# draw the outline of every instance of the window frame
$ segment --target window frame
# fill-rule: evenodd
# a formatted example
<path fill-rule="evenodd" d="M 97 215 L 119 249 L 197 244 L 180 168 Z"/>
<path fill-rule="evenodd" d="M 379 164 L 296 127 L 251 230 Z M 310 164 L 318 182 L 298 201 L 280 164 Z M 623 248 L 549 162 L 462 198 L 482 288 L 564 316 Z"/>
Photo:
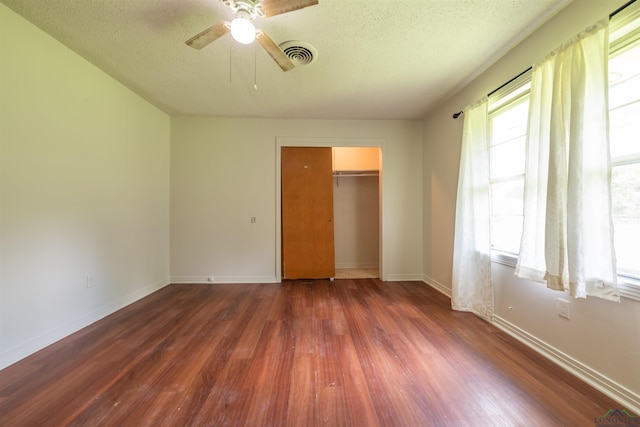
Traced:
<path fill-rule="evenodd" d="M 621 53 L 629 48 L 636 49 L 640 49 L 640 7 L 636 7 L 629 13 L 622 17 L 612 31 L 610 45 L 609 58 Z M 618 288 L 621 296 L 640 301 L 640 276 L 629 275 L 624 272 L 618 274 Z M 611 164 L 612 174 L 616 167 L 632 165 L 640 165 L 640 151 L 638 153 L 611 158 Z M 637 100 L 623 106 L 615 107 L 622 108 L 631 104 L 640 103 L 640 94 Z M 631 29 L 627 28 L 631 23 Z M 630 47 L 635 44 L 636 46 Z"/>
<path fill-rule="evenodd" d="M 489 96 L 488 118 L 491 124 L 492 117 L 507 109 L 516 108 L 524 99 L 529 97 L 530 91 L 532 71 L 528 70 L 517 78 Z M 491 249 L 492 261 L 514 267 L 516 266 L 518 254 L 496 247 L 491 242 Z M 522 174 L 517 174 L 512 176 L 496 178 L 496 179 L 489 178 L 489 184 L 490 192 L 494 184 L 522 179 L 524 184 L 525 171 L 523 170 Z M 491 158 L 490 151 L 492 146 L 489 145 L 489 163 L 491 171 Z M 491 229 L 490 235 L 493 237 L 493 220 L 490 225 Z M 493 219 L 493 211 L 490 211 L 490 218 Z M 491 141 L 491 135 L 489 135 L 489 141 Z"/>

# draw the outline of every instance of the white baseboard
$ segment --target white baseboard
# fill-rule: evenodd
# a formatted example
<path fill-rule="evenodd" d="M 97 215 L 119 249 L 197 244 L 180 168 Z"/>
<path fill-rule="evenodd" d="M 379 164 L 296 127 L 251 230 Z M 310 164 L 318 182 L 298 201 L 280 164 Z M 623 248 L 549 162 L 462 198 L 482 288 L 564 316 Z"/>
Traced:
<path fill-rule="evenodd" d="M 275 276 L 214 276 L 213 280 L 209 280 L 209 276 L 171 276 L 171 283 L 176 284 L 205 284 L 209 283 L 214 284 L 231 284 L 254 283 L 276 283 L 278 282 Z"/>
<path fill-rule="evenodd" d="M 441 293 L 450 298 L 451 298 L 451 289 L 440 283 L 434 279 L 431 278 L 425 275 L 424 277 L 423 275 L 422 281 L 429 285 Z"/>
<path fill-rule="evenodd" d="M 632 391 L 601 374 L 575 359 L 506 320 L 498 316 L 494 316 L 494 325 L 508 334 L 515 338 L 553 362 L 619 403 L 626 409 L 635 414 L 640 414 L 640 396 Z"/>
<path fill-rule="evenodd" d="M 422 274 L 385 274 L 384 281 L 422 281 Z"/>
<path fill-rule="evenodd" d="M 342 263 L 336 262 L 335 267 L 337 269 L 376 269 L 380 267 L 376 264 L 365 264 L 354 262 L 348 262 Z"/>
<path fill-rule="evenodd" d="M 67 324 L 48 332 L 47 333 L 0 354 L 0 369 L 3 369 L 40 350 L 117 311 L 145 297 L 169 284 L 169 279 L 165 278 L 140 289 L 81 316 L 75 320 Z"/>

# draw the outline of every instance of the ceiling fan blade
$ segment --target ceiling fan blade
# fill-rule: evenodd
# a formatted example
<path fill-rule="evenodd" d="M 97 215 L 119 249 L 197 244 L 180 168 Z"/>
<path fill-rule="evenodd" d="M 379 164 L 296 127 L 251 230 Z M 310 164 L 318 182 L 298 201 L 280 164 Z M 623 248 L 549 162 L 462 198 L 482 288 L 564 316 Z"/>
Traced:
<path fill-rule="evenodd" d="M 318 4 L 318 0 L 263 0 L 261 4 L 262 5 L 262 9 L 267 17 L 285 13 L 293 11 Z"/>
<path fill-rule="evenodd" d="M 257 32 L 256 39 L 258 42 L 278 65 L 285 72 L 295 68 L 295 66 L 291 60 L 286 55 L 282 50 L 265 32 L 261 30 Z"/>
<path fill-rule="evenodd" d="M 195 49 L 201 49 L 203 48 L 217 39 L 227 34 L 230 30 L 226 23 L 222 22 L 215 25 L 206 29 L 200 33 L 191 38 L 185 42 L 187 45 Z"/>

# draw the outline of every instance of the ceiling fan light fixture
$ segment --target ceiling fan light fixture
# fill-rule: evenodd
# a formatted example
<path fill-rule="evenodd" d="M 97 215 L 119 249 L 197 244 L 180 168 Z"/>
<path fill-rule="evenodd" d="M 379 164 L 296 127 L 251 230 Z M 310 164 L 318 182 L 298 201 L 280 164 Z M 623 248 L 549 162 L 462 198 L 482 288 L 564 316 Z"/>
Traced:
<path fill-rule="evenodd" d="M 256 36 L 256 30 L 254 25 L 252 21 L 246 17 L 243 13 L 239 13 L 237 17 L 231 22 L 230 28 L 231 34 L 234 39 L 240 43 L 245 44 L 251 44 L 255 40 Z"/>

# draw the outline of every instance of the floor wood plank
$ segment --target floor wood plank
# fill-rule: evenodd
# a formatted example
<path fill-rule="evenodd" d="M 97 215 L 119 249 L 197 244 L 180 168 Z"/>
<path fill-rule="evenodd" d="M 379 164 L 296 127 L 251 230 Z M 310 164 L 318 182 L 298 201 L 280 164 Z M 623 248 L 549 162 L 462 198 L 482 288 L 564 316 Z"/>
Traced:
<path fill-rule="evenodd" d="M 382 282 L 377 279 L 288 281 L 281 284 L 171 285 L 5 369 L 0 372 L 0 426 L 111 426 L 119 425 L 158 426 L 521 426 L 592 425 L 594 418 L 619 405 L 496 328 L 472 314 L 451 311 L 449 299 L 420 282 Z"/>

